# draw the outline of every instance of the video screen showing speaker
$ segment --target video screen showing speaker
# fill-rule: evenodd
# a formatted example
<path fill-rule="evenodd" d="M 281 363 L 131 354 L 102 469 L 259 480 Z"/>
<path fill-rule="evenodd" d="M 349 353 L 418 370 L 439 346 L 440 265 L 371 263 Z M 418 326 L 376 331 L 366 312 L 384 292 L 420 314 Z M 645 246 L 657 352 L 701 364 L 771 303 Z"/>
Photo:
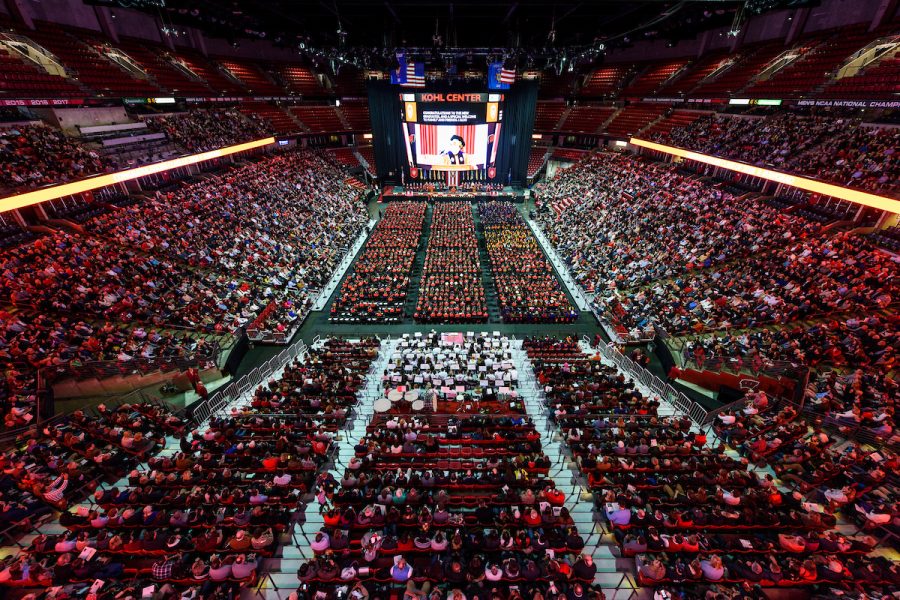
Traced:
<path fill-rule="evenodd" d="M 404 85 L 381 81 L 368 81 L 367 88 L 372 126 L 372 140 L 379 183 L 384 186 L 405 186 L 415 183 L 454 187 L 459 185 L 522 186 L 527 183 L 527 167 L 532 137 L 537 95 L 537 81 L 517 81 L 506 90 L 488 90 L 483 82 L 467 82 L 463 84 L 431 80 L 425 89 L 404 89 Z"/>
<path fill-rule="evenodd" d="M 405 143 L 407 160 L 410 170 L 421 170 L 426 173 L 433 171 L 472 171 L 483 173 L 486 178 L 494 179 L 502 130 L 504 94 L 495 93 L 477 93 L 428 92 L 424 93 L 401 93 L 403 112 L 401 125 Z"/>

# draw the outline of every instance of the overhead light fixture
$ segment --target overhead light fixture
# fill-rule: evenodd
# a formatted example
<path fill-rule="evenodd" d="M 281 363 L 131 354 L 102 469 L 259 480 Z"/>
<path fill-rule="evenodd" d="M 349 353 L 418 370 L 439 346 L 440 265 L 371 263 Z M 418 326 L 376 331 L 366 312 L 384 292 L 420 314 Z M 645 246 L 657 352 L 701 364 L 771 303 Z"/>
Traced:
<path fill-rule="evenodd" d="M 665 145 L 636 138 L 630 138 L 630 144 L 686 159 L 691 160 L 751 176 L 786 185 L 795 188 L 843 200 L 893 213 L 900 213 L 900 200 L 803 177 L 704 154 L 672 146 Z"/>
<path fill-rule="evenodd" d="M 270 137 L 161 162 L 107 174 L 99 175 L 76 181 L 0 198 L 0 213 L 82 193 L 177 168 L 191 165 L 218 158 L 275 144 L 275 137 Z"/>

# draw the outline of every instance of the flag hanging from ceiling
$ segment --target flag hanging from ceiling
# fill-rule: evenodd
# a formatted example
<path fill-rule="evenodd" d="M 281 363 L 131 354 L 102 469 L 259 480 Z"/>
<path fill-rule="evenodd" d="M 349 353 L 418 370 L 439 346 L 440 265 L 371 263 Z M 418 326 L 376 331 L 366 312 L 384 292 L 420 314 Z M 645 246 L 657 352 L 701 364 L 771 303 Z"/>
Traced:
<path fill-rule="evenodd" d="M 501 78 L 501 73 L 503 70 L 503 63 L 497 62 L 489 65 L 488 82 L 488 89 L 509 89 L 509 84 L 502 81 Z"/>
<path fill-rule="evenodd" d="M 406 69 L 406 81 L 403 85 L 410 87 L 425 87 L 424 63 L 419 62 L 413 63 L 408 62 Z"/>
<path fill-rule="evenodd" d="M 397 84 L 404 85 L 407 81 L 407 74 L 408 72 L 407 67 L 408 65 L 405 51 L 398 51 L 396 54 L 397 65 L 390 73 L 390 80 L 392 84 Z"/>
<path fill-rule="evenodd" d="M 508 85 L 514 83 L 516 79 L 516 73 L 515 69 L 509 69 L 505 67 L 502 67 L 499 74 L 499 80 L 500 82 Z"/>

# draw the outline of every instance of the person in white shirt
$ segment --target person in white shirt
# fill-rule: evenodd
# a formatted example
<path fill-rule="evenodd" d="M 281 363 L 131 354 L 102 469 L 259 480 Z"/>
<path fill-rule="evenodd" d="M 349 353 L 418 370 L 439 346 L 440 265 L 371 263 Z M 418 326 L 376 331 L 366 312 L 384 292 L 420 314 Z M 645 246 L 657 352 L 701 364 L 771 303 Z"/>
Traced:
<path fill-rule="evenodd" d="M 723 494 L 723 500 L 727 505 L 732 506 L 736 506 L 741 504 L 741 500 L 740 496 L 736 496 L 730 491 L 725 491 Z"/>
<path fill-rule="evenodd" d="M 737 418 L 733 415 L 725 414 L 719 414 L 718 417 L 724 425 L 734 424 Z"/>
<path fill-rule="evenodd" d="M 893 516 L 888 512 L 882 512 L 875 509 L 868 511 L 858 505 L 857 504 L 856 510 L 864 515 L 867 520 L 873 524 L 878 525 L 883 525 L 891 522 Z"/>

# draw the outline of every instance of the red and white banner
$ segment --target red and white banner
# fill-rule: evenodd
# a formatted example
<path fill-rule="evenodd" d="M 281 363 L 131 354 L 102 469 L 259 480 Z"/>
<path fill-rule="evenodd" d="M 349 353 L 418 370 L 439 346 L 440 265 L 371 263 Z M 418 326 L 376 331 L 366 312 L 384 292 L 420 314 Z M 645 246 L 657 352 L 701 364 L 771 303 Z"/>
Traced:
<path fill-rule="evenodd" d="M 84 105 L 85 99 L 73 99 L 21 99 L 17 100 L 5 99 L 0 100 L 0 107 L 31 106 L 71 106 Z"/>

